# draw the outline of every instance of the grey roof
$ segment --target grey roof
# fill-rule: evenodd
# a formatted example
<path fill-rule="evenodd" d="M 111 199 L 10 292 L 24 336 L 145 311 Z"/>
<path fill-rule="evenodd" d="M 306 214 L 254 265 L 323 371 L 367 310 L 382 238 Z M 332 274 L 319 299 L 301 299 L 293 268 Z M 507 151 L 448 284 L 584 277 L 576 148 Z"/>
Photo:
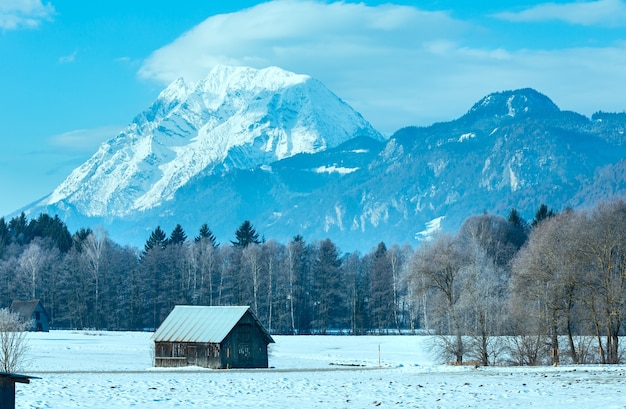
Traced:
<path fill-rule="evenodd" d="M 30 320 L 33 314 L 33 313 L 40 304 L 40 302 L 37 298 L 33 300 L 14 300 L 10 307 L 10 311 L 18 314 L 25 319 Z M 43 313 L 48 317 L 46 310 L 41 306 Z"/>
<path fill-rule="evenodd" d="M 175 306 L 171 312 L 151 337 L 154 342 L 190 342 L 213 343 L 221 343 L 245 314 L 249 311 L 253 318 L 258 321 L 248 306 Z M 260 326 L 268 338 L 270 343 L 274 341 L 259 322 Z"/>

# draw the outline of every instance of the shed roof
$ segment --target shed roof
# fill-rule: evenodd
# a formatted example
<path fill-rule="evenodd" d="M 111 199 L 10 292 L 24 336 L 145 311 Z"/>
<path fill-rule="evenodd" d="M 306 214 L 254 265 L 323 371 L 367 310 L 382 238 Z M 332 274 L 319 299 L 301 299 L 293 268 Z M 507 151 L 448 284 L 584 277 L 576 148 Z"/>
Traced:
<path fill-rule="evenodd" d="M 188 342 L 221 343 L 246 313 L 250 313 L 262 330 L 270 342 L 274 342 L 270 335 L 260 323 L 248 306 L 175 306 L 171 312 L 151 337 L 154 342 Z"/>
<path fill-rule="evenodd" d="M 11 311 L 17 313 L 25 319 L 31 319 L 32 314 L 41 303 L 37 298 L 32 300 L 14 300 L 11 305 L 10 308 Z M 47 317 L 47 311 L 41 306 L 43 312 Z"/>
<path fill-rule="evenodd" d="M 33 376 L 19 374 L 6 372 L 0 372 L 0 379 L 7 379 L 14 383 L 26 383 L 26 384 L 30 383 L 30 379 L 41 379 L 41 378 Z"/>

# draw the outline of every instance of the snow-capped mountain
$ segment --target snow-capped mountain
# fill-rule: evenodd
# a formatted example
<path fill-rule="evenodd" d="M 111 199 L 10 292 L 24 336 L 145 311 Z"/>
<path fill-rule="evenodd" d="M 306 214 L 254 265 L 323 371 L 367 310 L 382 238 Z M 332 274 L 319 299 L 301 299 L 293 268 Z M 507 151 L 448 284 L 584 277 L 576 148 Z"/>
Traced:
<path fill-rule="evenodd" d="M 626 192 L 626 114 L 596 113 L 591 118 L 560 109 L 548 97 L 532 89 L 497 92 L 484 97 L 458 119 L 429 126 L 402 128 L 385 141 L 367 122 L 314 79 L 273 68 L 265 70 L 219 67 L 200 83 L 187 86 L 181 79 L 165 89 L 150 109 L 139 115 L 126 131 L 105 144 L 46 199 L 23 210 L 29 215 L 58 214 L 71 230 L 101 225 L 119 243 L 141 246 L 158 225 L 167 232 L 180 223 L 191 237 L 206 222 L 220 242 L 228 242 L 244 219 L 251 221 L 262 236 L 285 242 L 298 233 L 309 242 L 329 237 L 344 251 L 368 251 L 382 241 L 388 244 L 415 244 L 438 228 L 455 233 L 467 217 L 486 212 L 506 217 L 513 207 L 529 221 L 542 203 L 559 212 L 567 208 L 588 208 Z"/>
<path fill-rule="evenodd" d="M 302 153 L 314 153 L 335 147 L 357 136 L 367 136 L 379 140 L 384 139 L 367 121 L 318 81 L 308 76 L 296 74 L 274 67 L 259 70 L 243 67 L 217 66 L 203 81 L 189 85 L 181 78 L 164 89 L 150 108 L 135 118 L 131 125 L 116 137 L 104 143 L 90 159 L 74 171 L 46 198 L 38 205 L 71 208 L 88 217 L 115 217 L 128 215 L 154 208 L 173 198 L 178 190 L 196 176 L 223 173 L 233 169 L 249 169 Z"/>

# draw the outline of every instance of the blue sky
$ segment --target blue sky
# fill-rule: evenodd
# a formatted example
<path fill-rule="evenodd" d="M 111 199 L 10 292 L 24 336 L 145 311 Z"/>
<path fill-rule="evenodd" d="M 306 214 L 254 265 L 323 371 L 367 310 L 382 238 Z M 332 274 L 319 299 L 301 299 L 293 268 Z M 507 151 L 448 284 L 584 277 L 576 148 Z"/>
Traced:
<path fill-rule="evenodd" d="M 167 84 L 180 76 L 191 82 L 203 78 L 215 64 L 243 65 L 260 68 L 273 65 L 317 78 L 356 109 L 379 130 L 387 135 L 402 127 L 451 120 L 465 113 L 480 98 L 495 91 L 531 87 L 549 96 L 562 109 L 576 111 L 589 116 L 595 111 L 624 112 L 626 103 L 626 0 L 568 1 L 543 2 L 523 0 L 470 2 L 466 1 L 330 1 L 300 0 L 257 1 L 137 0 L 82 1 L 78 0 L 0 0 L 0 215 L 6 215 L 50 193 L 76 167 L 89 158 L 101 142 L 113 137 L 146 108 Z"/>

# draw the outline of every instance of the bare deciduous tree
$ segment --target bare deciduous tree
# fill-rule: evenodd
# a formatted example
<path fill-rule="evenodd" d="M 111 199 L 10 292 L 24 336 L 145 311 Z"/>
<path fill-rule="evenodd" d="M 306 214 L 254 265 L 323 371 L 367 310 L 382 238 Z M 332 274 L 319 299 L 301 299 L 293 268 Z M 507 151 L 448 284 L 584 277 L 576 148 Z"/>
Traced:
<path fill-rule="evenodd" d="M 94 287 L 94 323 L 96 328 L 99 328 L 100 324 L 100 282 L 104 251 L 107 243 L 107 232 L 101 229 L 97 229 L 88 235 L 82 246 L 82 253 L 85 260 L 88 271 L 90 272 L 93 279 Z"/>
<path fill-rule="evenodd" d="M 576 214 L 568 212 L 543 221 L 533 229 L 528 245 L 520 251 L 513 263 L 512 306 L 519 329 L 524 335 L 537 334 L 548 336 L 551 348 L 550 357 L 555 365 L 560 363 L 559 335 L 565 333 L 568 337 L 569 351 L 573 362 L 579 362 L 573 335 L 573 318 L 581 284 L 581 277 L 577 259 L 579 244 L 580 217 Z"/>
<path fill-rule="evenodd" d="M 39 280 L 39 276 L 44 263 L 44 252 L 38 242 L 31 242 L 26 248 L 19 258 L 19 263 L 20 267 L 27 277 L 30 285 L 30 295 L 35 300 L 37 292 L 37 284 Z"/>
<path fill-rule="evenodd" d="M 616 364 L 620 362 L 619 349 L 619 337 L 622 324 L 626 317 L 626 204 L 621 201 L 598 206 L 579 232 L 583 242 L 581 251 L 589 273 L 585 276 L 585 282 L 588 289 L 585 299 L 591 310 L 599 346 L 602 363 Z M 606 335 L 604 345 L 601 340 L 602 332 Z"/>
<path fill-rule="evenodd" d="M 10 373 L 18 372 L 22 370 L 22 366 L 26 361 L 28 350 L 28 345 L 26 335 L 26 330 L 30 327 L 30 322 L 24 321 L 17 313 L 16 314 L 5 308 L 0 310 L 0 371 Z"/>
<path fill-rule="evenodd" d="M 252 243 L 242 248 L 242 266 L 248 275 L 248 282 L 252 284 L 251 288 L 252 292 L 252 303 L 255 314 L 260 315 L 259 310 L 259 299 L 261 295 L 260 291 L 262 283 L 261 270 L 262 264 L 261 266 L 262 249 L 259 244 Z"/>
<path fill-rule="evenodd" d="M 463 253 L 450 235 L 440 235 L 432 242 L 426 244 L 416 252 L 412 266 L 416 278 L 413 282 L 417 284 L 418 296 L 424 296 L 428 298 L 425 308 L 433 312 L 428 321 L 429 329 L 435 330 L 438 334 L 442 335 L 441 339 L 444 344 L 444 352 L 453 356 L 457 364 L 462 364 L 465 347 L 463 338 L 464 332 L 459 301 L 461 297 L 462 288 L 461 279 L 461 270 L 463 266 Z"/>
<path fill-rule="evenodd" d="M 477 242 L 466 248 L 467 256 L 467 262 L 462 271 L 463 290 L 460 302 L 465 312 L 465 323 L 466 333 L 469 337 L 466 349 L 469 356 L 482 365 L 486 366 L 495 363 L 501 349 L 498 336 L 502 333 L 506 317 L 502 312 L 507 296 L 505 275 L 501 269 Z"/>

